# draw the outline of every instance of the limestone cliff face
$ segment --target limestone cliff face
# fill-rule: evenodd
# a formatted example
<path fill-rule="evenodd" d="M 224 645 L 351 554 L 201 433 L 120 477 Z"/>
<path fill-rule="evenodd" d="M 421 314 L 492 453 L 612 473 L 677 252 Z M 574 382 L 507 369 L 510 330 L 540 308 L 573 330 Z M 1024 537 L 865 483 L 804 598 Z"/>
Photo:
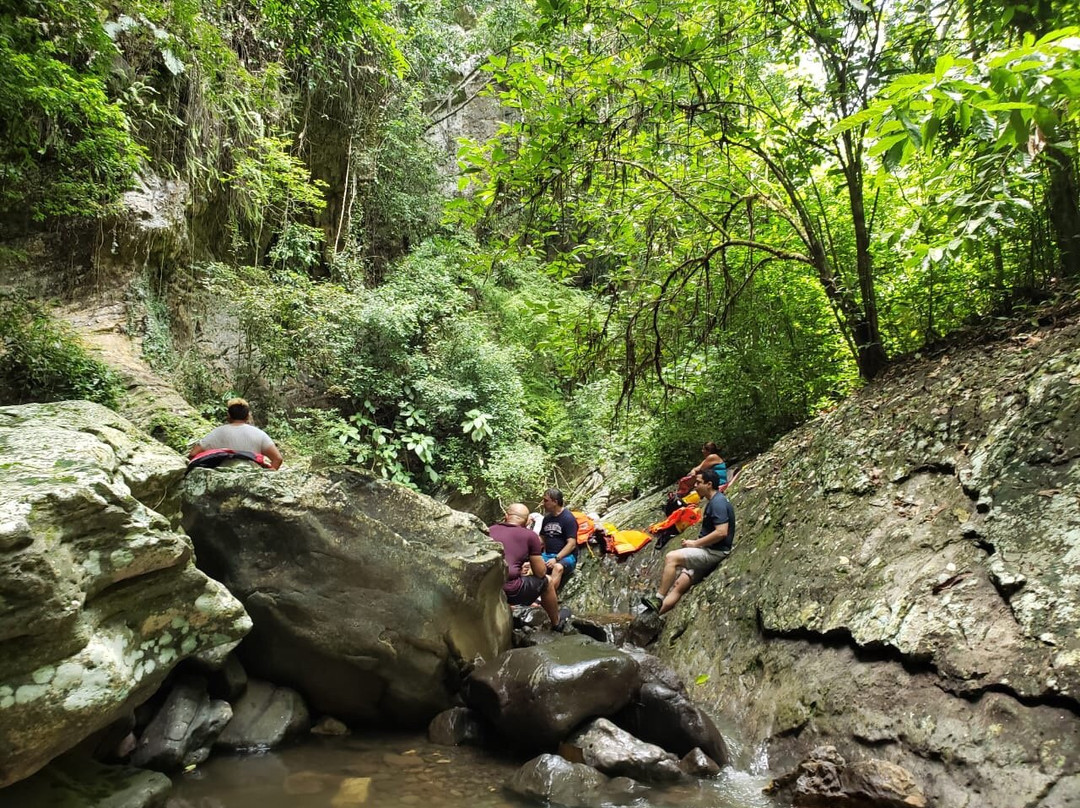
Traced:
<path fill-rule="evenodd" d="M 146 699 L 180 660 L 196 654 L 211 659 L 223 657 L 251 626 L 239 602 L 193 566 L 191 541 L 175 529 L 179 522 L 179 482 L 185 465 L 178 455 L 146 436 L 110 410 L 84 401 L 0 408 L 0 751 L 0 787 L 19 780 Z"/>
<path fill-rule="evenodd" d="M 737 511 L 738 533 L 734 554 L 667 617 L 657 651 L 691 681 L 708 676 L 695 695 L 710 702 L 741 743 L 744 760 L 764 744 L 773 769 L 789 767 L 805 752 L 827 740 L 850 759 L 872 755 L 899 763 L 915 773 L 936 805 L 963 806 L 1062 806 L 1080 798 L 1080 326 L 1076 323 L 910 364 L 795 432 L 746 467 L 729 492 Z M 660 554 L 648 548 L 628 565 L 586 564 L 573 595 L 583 609 L 605 609 L 622 583 L 622 605 L 657 579 Z M 659 519 L 657 496 L 609 516 L 622 527 L 637 527 Z"/>

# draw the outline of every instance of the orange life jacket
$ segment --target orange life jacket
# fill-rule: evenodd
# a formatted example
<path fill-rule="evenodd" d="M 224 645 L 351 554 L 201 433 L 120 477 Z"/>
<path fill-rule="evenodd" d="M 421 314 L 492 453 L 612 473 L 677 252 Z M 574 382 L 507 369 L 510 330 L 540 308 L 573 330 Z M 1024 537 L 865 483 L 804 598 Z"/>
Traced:
<path fill-rule="evenodd" d="M 701 513 L 695 508 L 687 506 L 676 510 L 664 520 L 649 526 L 648 532 L 654 534 L 669 528 L 674 528 L 680 533 L 701 521 Z"/>
<path fill-rule="evenodd" d="M 578 524 L 577 543 L 579 546 L 587 543 L 594 534 L 596 529 L 596 525 L 588 515 L 579 511 L 571 511 L 572 515 L 576 518 Z"/>

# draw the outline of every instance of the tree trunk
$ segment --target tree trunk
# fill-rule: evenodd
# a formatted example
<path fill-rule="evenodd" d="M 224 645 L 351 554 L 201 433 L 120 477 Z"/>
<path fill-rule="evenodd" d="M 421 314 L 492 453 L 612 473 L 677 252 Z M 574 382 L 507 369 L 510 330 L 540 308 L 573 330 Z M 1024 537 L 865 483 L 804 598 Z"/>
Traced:
<path fill-rule="evenodd" d="M 1046 156 L 1050 162 L 1050 181 L 1047 193 L 1048 214 L 1053 227 L 1063 275 L 1068 278 L 1080 278 L 1080 191 L 1078 187 L 1075 162 L 1072 156 L 1052 146 L 1046 149 Z"/>
<path fill-rule="evenodd" d="M 854 340 L 857 353 L 856 359 L 860 374 L 866 380 L 872 380 L 887 364 L 887 356 L 881 341 L 878 319 L 869 232 L 866 221 L 861 167 L 861 154 L 857 154 L 852 134 L 849 130 L 842 135 L 845 157 L 843 166 L 848 193 L 856 246 L 856 266 L 860 296 L 861 317 L 852 324 Z"/>

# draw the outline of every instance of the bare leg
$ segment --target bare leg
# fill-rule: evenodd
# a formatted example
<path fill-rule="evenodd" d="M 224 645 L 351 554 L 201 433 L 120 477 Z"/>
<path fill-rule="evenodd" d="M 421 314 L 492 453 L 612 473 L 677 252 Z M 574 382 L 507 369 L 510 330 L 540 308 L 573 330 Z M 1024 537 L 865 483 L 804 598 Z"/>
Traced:
<path fill-rule="evenodd" d="M 550 620 L 553 628 L 559 623 L 559 607 L 555 587 L 550 576 L 547 579 L 547 584 L 541 593 L 540 600 L 542 606 Z"/>
<path fill-rule="evenodd" d="M 670 552 L 665 556 L 664 567 L 662 572 L 660 585 L 658 592 L 661 597 L 666 597 L 676 579 L 677 572 L 682 563 L 683 553 L 679 550 L 675 550 Z"/>
<path fill-rule="evenodd" d="M 693 577 L 688 570 L 683 569 L 681 575 L 678 575 L 673 588 L 664 596 L 660 612 L 661 615 L 673 609 L 693 584 Z"/>
<path fill-rule="evenodd" d="M 553 566 L 550 573 L 550 579 L 552 583 L 553 592 L 557 591 L 561 584 L 565 567 L 557 561 Z"/>

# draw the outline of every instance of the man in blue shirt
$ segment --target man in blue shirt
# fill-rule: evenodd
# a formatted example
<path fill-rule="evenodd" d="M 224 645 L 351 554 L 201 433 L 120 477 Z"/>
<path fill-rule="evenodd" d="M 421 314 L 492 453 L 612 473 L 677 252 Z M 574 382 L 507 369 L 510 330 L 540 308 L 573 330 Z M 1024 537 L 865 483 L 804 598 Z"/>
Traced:
<path fill-rule="evenodd" d="M 577 521 L 569 509 L 565 507 L 563 494 L 558 488 L 550 488 L 544 493 L 541 504 L 545 514 L 542 520 L 539 534 L 544 543 L 544 552 L 541 556 L 545 562 L 555 590 L 559 588 L 564 577 L 568 577 L 573 571 L 576 565 L 577 536 L 578 526 Z"/>
<path fill-rule="evenodd" d="M 718 489 L 721 484 L 718 473 L 713 469 L 706 469 L 695 474 L 695 489 L 705 503 L 699 536 L 695 539 L 683 539 L 681 549 L 671 551 L 666 555 L 659 589 L 655 596 L 642 597 L 642 603 L 651 610 L 663 614 L 671 610 L 695 581 L 702 579 L 730 554 L 735 534 L 735 514 L 730 502 Z"/>

